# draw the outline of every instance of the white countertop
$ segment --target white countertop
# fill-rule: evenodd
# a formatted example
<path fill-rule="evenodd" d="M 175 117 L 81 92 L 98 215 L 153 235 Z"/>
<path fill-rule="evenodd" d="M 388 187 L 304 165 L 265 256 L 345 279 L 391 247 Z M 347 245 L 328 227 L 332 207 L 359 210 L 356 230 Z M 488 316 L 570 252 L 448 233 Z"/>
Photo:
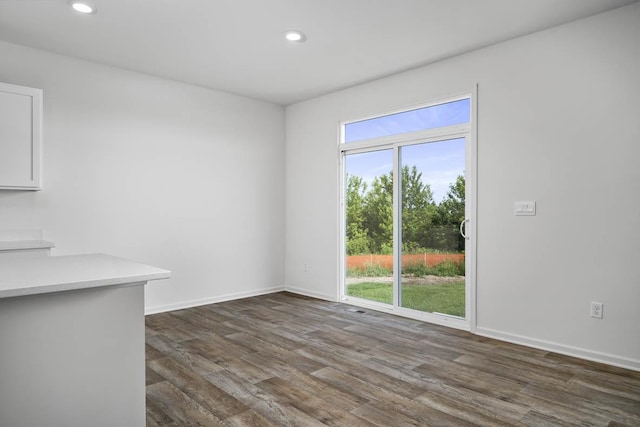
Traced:
<path fill-rule="evenodd" d="M 4 298 L 99 287 L 135 283 L 171 277 L 170 271 L 104 254 L 88 254 L 86 255 L 50 256 L 15 258 L 5 258 L 0 255 L 0 298 Z"/>

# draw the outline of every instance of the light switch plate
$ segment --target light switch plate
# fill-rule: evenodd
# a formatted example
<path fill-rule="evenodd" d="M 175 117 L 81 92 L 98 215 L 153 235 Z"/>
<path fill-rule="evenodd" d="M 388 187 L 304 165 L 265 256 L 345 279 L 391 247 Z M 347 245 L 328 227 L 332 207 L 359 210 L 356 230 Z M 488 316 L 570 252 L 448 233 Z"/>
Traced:
<path fill-rule="evenodd" d="M 516 201 L 514 204 L 514 212 L 516 216 L 532 216 L 536 215 L 536 201 Z"/>

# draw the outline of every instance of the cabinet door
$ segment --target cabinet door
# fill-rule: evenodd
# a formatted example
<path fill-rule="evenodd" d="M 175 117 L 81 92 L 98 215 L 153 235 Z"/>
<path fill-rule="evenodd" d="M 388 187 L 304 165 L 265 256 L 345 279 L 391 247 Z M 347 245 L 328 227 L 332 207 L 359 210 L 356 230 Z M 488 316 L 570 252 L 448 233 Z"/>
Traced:
<path fill-rule="evenodd" d="M 0 83 L 0 189 L 31 190 L 40 190 L 40 159 L 42 115 L 42 90 L 3 83 Z"/>

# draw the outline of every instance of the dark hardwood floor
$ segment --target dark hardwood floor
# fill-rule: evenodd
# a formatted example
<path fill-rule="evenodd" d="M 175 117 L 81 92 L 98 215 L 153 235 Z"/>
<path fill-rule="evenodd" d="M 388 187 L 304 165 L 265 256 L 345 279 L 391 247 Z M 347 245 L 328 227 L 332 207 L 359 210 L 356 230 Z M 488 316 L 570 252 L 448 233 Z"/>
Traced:
<path fill-rule="evenodd" d="M 423 426 L 506 425 L 546 426 L 640 426 L 640 373 L 484 338 L 464 332 L 342 304 L 317 300 L 286 293 L 269 295 L 147 316 L 147 426 L 223 426 Z"/>

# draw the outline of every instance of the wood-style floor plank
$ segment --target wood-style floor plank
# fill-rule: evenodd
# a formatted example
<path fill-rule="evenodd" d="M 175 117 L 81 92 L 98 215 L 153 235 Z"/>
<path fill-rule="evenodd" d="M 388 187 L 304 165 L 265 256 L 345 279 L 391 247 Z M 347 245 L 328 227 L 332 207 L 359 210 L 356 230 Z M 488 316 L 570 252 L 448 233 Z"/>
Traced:
<path fill-rule="evenodd" d="M 221 420 L 208 411 L 198 402 L 187 395 L 167 381 L 166 381 L 147 386 L 146 391 L 148 400 L 157 407 L 156 414 L 159 411 L 169 419 L 174 420 L 168 425 L 183 425 L 218 426 L 222 425 Z M 154 417 L 154 421 L 157 421 L 159 417 Z"/>
<path fill-rule="evenodd" d="M 333 302 L 328 302 L 286 293 L 268 295 L 146 316 L 147 426 L 323 426 L 460 426 L 471 425 L 504 426 L 583 426 L 621 427 L 640 426 L 640 373 L 476 336 L 466 332 Z"/>

